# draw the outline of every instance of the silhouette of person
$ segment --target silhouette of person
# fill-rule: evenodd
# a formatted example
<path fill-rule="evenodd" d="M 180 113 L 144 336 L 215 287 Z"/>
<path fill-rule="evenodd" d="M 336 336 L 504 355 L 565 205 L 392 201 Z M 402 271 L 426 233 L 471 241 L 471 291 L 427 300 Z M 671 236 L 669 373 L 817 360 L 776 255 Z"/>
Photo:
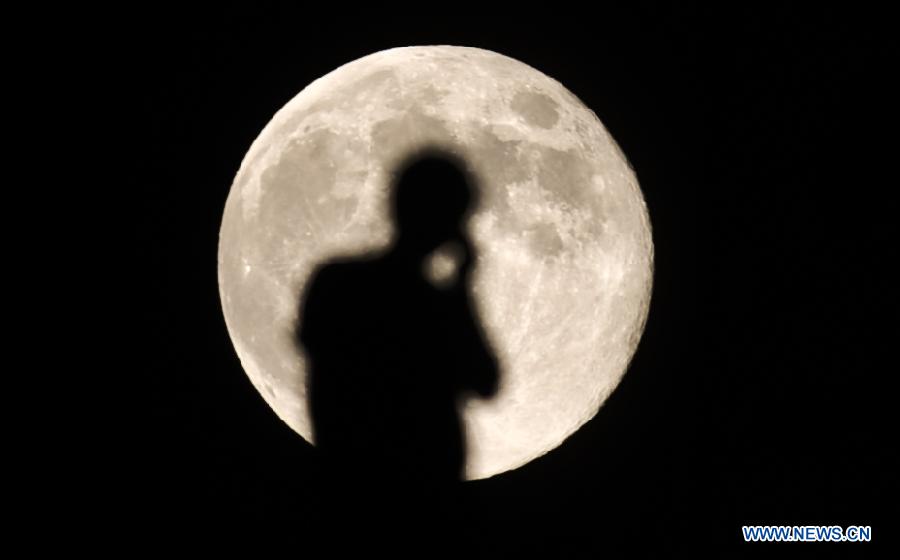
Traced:
<path fill-rule="evenodd" d="M 298 338 L 308 358 L 308 398 L 316 447 L 324 460 L 329 477 L 357 499 L 394 499 L 401 494 L 421 497 L 459 481 L 465 470 L 465 440 L 457 402 L 468 393 L 490 398 L 498 386 L 497 365 L 473 311 L 469 293 L 469 279 L 475 254 L 463 227 L 476 194 L 473 182 L 459 161 L 448 155 L 427 151 L 404 164 L 392 191 L 392 216 L 397 230 L 392 246 L 380 254 L 325 264 L 313 274 L 303 300 Z M 428 257 L 440 246 L 451 243 L 460 257 L 454 282 L 438 287 L 429 282 L 422 270 Z"/>

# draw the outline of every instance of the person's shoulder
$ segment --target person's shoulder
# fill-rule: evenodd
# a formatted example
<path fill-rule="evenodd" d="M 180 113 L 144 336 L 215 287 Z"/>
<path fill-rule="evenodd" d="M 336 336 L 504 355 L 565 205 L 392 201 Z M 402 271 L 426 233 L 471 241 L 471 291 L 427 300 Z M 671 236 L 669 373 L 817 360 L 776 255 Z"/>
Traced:
<path fill-rule="evenodd" d="M 357 259 L 336 259 L 325 263 L 321 265 L 315 270 L 311 276 L 311 281 L 326 282 L 332 282 L 351 278 L 360 272 L 372 266 L 368 261 Z"/>
<path fill-rule="evenodd" d="M 327 292 L 336 287 L 339 282 L 347 276 L 346 272 L 347 268 L 344 263 L 332 262 L 328 262 L 317 267 L 311 274 L 306 285 L 307 297 L 315 293 L 318 297 L 322 297 L 322 292 Z"/>
<path fill-rule="evenodd" d="M 379 268 L 377 260 L 362 258 L 347 258 L 345 259 L 335 259 L 324 263 L 314 270 L 308 282 L 309 289 L 324 290 L 350 288 L 355 284 L 368 278 Z"/>
<path fill-rule="evenodd" d="M 323 327 L 327 332 L 330 322 L 329 316 L 352 304 L 349 300 L 356 291 L 354 288 L 355 264 L 351 262 L 334 260 L 321 264 L 313 270 L 305 284 L 301 301 L 301 338 L 307 346 L 316 344 L 312 337 L 320 338 Z"/>

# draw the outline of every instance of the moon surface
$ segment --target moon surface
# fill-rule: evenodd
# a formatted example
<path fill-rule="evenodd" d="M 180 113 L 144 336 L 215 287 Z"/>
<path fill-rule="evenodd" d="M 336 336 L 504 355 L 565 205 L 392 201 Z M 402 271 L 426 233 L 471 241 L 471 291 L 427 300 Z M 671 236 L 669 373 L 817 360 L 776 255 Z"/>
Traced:
<path fill-rule="evenodd" d="M 653 245 L 648 214 L 634 171 L 595 114 L 558 82 L 517 60 L 487 50 L 450 46 L 394 48 L 352 61 L 310 84 L 279 110 L 250 147 L 231 186 L 221 225 L 218 258 L 219 291 L 228 331 L 247 376 L 276 414 L 305 439 L 313 441 L 306 399 L 306 358 L 293 341 L 302 291 L 314 268 L 326 260 L 386 248 L 394 234 L 388 217 L 389 187 L 398 162 L 421 147 L 440 147 L 461 156 L 478 179 L 482 195 L 468 225 L 477 253 L 471 287 L 476 309 L 500 365 L 501 386 L 495 399 L 469 399 L 460 408 L 467 434 L 467 479 L 481 479 L 515 468 L 553 449 L 595 415 L 624 374 L 641 338 L 649 308 L 653 271 Z"/>

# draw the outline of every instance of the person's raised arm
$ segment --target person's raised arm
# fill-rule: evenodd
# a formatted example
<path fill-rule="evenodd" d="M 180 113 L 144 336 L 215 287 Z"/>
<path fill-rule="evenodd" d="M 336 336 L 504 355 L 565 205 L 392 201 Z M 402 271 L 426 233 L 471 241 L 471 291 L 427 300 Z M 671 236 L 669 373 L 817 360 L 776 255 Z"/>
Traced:
<path fill-rule="evenodd" d="M 466 374 L 464 389 L 475 391 L 480 397 L 490 397 L 497 393 L 499 381 L 499 370 L 497 362 L 480 322 L 470 295 L 471 283 L 471 272 L 474 262 L 474 251 L 469 240 L 465 235 L 461 234 L 458 241 L 461 245 L 462 255 L 460 260 L 456 287 L 458 302 L 465 315 L 465 347 L 461 349 L 467 359 L 465 366 Z"/>

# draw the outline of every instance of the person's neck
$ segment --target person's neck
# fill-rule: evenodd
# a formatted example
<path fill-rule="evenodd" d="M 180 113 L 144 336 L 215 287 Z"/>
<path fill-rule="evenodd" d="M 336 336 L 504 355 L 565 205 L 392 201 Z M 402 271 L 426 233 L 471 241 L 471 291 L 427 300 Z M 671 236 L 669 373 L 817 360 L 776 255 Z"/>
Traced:
<path fill-rule="evenodd" d="M 395 245 L 390 252 L 391 259 L 404 266 L 415 267 L 421 266 L 428 254 L 423 248 L 409 242 L 403 241 L 401 238 Z"/>

